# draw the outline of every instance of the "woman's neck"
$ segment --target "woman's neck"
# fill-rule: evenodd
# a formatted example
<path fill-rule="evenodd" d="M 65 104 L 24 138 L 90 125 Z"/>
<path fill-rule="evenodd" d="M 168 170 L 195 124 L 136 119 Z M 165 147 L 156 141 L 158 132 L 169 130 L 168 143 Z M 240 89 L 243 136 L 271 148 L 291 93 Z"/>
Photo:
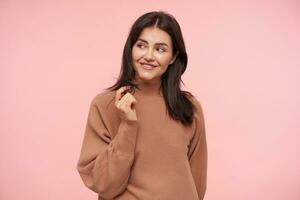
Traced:
<path fill-rule="evenodd" d="M 136 93 L 145 96 L 162 96 L 162 89 L 160 88 L 161 84 L 161 79 L 157 79 L 159 80 L 147 81 L 141 81 L 143 80 L 134 81 L 134 82 L 139 88 L 140 89 L 136 89 Z"/>

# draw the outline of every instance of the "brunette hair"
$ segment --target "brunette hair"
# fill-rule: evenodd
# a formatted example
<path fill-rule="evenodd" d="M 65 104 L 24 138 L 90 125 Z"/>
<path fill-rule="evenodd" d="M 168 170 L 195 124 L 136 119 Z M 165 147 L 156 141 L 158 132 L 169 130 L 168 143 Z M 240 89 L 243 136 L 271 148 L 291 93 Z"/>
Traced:
<path fill-rule="evenodd" d="M 164 11 L 154 11 L 143 14 L 135 21 L 131 28 L 123 50 L 122 60 L 122 64 L 119 76 L 116 83 L 112 86 L 104 90 L 113 91 L 125 86 L 130 86 L 134 89 L 139 87 L 131 81 L 135 78 L 135 73 L 132 62 L 132 48 L 144 28 L 156 26 L 169 34 L 172 40 L 173 48 L 173 54 L 178 53 L 175 61 L 170 65 L 168 67 L 166 71 L 161 77 L 162 82 L 161 87 L 168 113 L 171 118 L 175 120 L 179 120 L 184 126 L 192 124 L 195 106 L 189 98 L 194 97 L 190 92 L 181 90 L 181 82 L 184 84 L 181 78 L 186 69 L 188 60 L 185 45 L 180 26 L 174 17 L 170 14 Z"/>

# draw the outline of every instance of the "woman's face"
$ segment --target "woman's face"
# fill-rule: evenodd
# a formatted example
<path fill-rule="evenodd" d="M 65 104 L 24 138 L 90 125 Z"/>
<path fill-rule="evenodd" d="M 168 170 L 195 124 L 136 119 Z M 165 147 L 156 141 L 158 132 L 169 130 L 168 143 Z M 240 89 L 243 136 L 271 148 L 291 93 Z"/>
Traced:
<path fill-rule="evenodd" d="M 173 50 L 172 43 L 170 35 L 166 32 L 157 27 L 148 27 L 144 28 L 137 40 L 133 46 L 132 51 L 132 60 L 134 69 L 136 73 L 136 77 L 135 77 L 137 81 L 147 82 L 160 81 L 162 76 L 167 69 L 168 65 L 172 64 L 175 60 L 177 56 L 173 56 Z"/>

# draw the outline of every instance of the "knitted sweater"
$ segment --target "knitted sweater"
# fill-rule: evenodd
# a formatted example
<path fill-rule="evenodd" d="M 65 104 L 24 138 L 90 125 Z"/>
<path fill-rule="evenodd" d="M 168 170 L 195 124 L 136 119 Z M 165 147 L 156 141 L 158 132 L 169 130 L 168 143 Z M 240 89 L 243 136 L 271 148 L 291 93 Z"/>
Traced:
<path fill-rule="evenodd" d="M 106 91 L 98 94 L 93 98 L 91 102 L 79 160 L 77 164 L 77 169 L 84 184 L 90 189 L 98 194 L 98 200 L 203 200 L 206 191 L 207 173 L 207 146 L 203 111 L 199 102 L 194 96 L 191 100 L 196 107 L 192 125 L 188 127 L 184 127 L 179 121 L 175 121 L 166 115 L 166 106 L 163 97 L 159 95 L 153 95 L 152 90 L 142 92 L 138 90 L 133 94 L 137 101 L 135 107 L 138 119 L 137 121 L 132 121 L 122 120 L 117 114 L 117 109 L 114 103 L 115 92 Z"/>

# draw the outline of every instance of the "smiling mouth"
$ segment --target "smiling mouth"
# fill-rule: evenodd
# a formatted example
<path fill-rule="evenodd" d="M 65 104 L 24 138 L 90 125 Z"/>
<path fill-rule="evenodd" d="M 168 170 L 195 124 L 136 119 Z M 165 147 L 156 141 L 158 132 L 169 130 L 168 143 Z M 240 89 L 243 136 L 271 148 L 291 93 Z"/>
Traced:
<path fill-rule="evenodd" d="M 140 63 L 143 68 L 146 69 L 150 70 L 156 68 L 157 66 L 149 64 L 144 63 Z"/>

